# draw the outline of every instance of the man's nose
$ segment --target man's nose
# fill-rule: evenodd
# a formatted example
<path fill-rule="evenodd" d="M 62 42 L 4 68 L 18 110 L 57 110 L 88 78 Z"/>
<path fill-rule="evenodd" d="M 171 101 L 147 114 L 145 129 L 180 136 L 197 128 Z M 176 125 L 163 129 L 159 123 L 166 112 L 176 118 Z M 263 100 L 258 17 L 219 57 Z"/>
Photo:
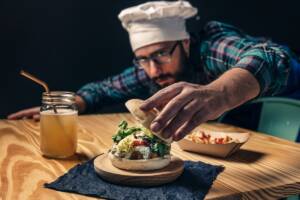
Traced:
<path fill-rule="evenodd" d="M 150 71 L 149 69 L 151 75 L 154 76 L 156 76 L 162 73 L 163 72 L 162 69 L 161 65 L 152 60 L 150 60 L 149 63 L 149 67 Z"/>

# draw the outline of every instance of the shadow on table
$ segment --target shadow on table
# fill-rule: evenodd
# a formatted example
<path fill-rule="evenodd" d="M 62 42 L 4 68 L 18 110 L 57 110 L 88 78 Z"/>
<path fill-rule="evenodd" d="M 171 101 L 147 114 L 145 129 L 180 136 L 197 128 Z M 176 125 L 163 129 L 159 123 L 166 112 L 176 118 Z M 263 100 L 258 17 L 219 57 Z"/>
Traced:
<path fill-rule="evenodd" d="M 224 160 L 231 162 L 248 163 L 253 163 L 263 158 L 263 157 L 267 155 L 264 153 L 242 149 L 238 150 L 238 151 L 227 158 Z"/>
<path fill-rule="evenodd" d="M 89 157 L 84 154 L 76 153 L 75 155 L 65 158 L 53 158 L 46 156 L 43 155 L 44 158 L 51 160 L 67 161 L 85 161 L 89 160 Z"/>
<path fill-rule="evenodd" d="M 240 149 L 235 153 L 229 156 L 230 157 L 222 158 L 209 155 L 201 154 L 200 154 L 193 152 L 185 151 L 188 152 L 190 154 L 201 155 L 202 157 L 213 158 L 214 158 L 220 161 L 224 160 L 224 161 L 240 163 L 244 163 L 248 164 L 253 163 L 261 159 L 265 156 L 267 155 L 267 154 L 255 151 L 246 150 L 244 149 Z"/>

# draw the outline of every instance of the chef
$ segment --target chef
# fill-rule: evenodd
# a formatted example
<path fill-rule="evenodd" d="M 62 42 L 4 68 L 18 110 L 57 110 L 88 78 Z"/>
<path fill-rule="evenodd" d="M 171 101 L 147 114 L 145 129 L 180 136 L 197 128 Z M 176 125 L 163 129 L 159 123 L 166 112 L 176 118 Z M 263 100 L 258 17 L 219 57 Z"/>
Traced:
<path fill-rule="evenodd" d="M 95 112 L 106 106 L 124 102 L 129 99 L 134 98 L 146 99 L 141 109 L 145 111 L 156 108 L 161 111 L 151 125 L 153 132 L 162 131 L 164 138 L 172 137 L 176 140 L 180 140 L 196 126 L 206 121 L 216 119 L 225 112 L 239 106 L 252 99 L 265 96 L 288 96 L 299 98 L 299 90 L 300 64 L 288 47 L 277 44 L 269 40 L 252 37 L 235 27 L 227 24 L 215 21 L 208 22 L 197 35 L 192 35 L 187 32 L 185 23 L 187 19 L 197 15 L 197 9 L 186 1 L 157 1 L 146 3 L 125 9 L 118 16 L 124 28 L 128 31 L 131 47 L 134 55 L 133 66 L 126 69 L 119 74 L 97 82 L 88 83 L 78 91 L 76 100 L 80 113 L 87 113 Z M 32 108 L 9 115 L 8 119 L 16 119 L 26 117 L 38 118 L 39 108 Z"/>

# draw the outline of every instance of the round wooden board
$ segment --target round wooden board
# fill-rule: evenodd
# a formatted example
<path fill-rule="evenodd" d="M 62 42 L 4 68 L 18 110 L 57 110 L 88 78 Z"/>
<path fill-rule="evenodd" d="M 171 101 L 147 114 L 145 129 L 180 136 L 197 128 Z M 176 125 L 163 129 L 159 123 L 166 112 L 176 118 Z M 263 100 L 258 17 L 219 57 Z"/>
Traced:
<path fill-rule="evenodd" d="M 107 154 L 103 154 L 99 156 L 94 160 L 94 166 L 95 170 L 100 177 L 109 182 L 123 185 L 134 186 L 155 186 L 160 185 L 171 182 L 178 178 L 182 174 L 184 167 L 184 161 L 174 156 L 171 157 L 171 161 L 169 165 L 163 168 L 158 170 L 148 171 L 128 171 L 116 168 L 112 164 Z"/>

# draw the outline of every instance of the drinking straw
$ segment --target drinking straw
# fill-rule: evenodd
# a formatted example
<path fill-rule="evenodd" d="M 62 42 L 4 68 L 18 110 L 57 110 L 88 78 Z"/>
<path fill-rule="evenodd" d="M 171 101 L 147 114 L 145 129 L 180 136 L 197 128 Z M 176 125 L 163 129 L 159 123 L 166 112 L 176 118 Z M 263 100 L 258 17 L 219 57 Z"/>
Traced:
<path fill-rule="evenodd" d="M 21 70 L 20 74 L 29 79 L 37 83 L 43 87 L 44 87 L 44 88 L 46 92 L 46 93 L 50 93 L 49 87 L 48 87 L 47 83 L 46 83 L 43 81 L 39 79 L 33 75 L 23 70 Z M 57 110 L 55 104 L 53 107 L 55 113 L 57 113 Z"/>

